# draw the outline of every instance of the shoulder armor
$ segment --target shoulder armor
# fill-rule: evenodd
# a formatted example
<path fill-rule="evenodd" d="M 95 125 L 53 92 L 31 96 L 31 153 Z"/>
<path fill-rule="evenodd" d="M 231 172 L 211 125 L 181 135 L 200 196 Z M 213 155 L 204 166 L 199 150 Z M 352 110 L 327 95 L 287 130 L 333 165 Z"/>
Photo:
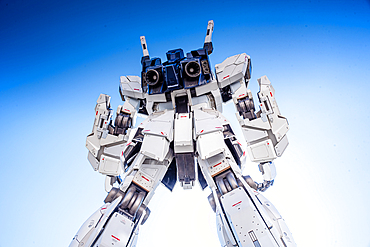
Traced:
<path fill-rule="evenodd" d="M 242 53 L 242 54 L 235 55 L 226 59 L 220 64 L 215 65 L 216 71 L 216 75 L 219 87 L 222 88 L 234 83 L 240 81 L 247 75 L 249 71 L 250 57 L 246 53 Z"/>
<path fill-rule="evenodd" d="M 141 80 L 139 76 L 121 76 L 120 79 L 120 93 L 123 100 L 124 100 L 124 96 L 127 96 L 133 98 L 139 99 L 143 99 L 145 98 L 145 94 L 142 89 L 141 84 Z"/>

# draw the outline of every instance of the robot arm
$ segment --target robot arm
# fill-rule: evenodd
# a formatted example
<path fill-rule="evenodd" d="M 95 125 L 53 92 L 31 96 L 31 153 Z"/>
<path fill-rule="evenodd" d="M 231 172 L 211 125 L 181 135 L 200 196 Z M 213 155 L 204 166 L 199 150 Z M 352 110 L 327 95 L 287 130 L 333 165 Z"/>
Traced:
<path fill-rule="evenodd" d="M 145 100 L 140 85 L 140 78 L 136 76 L 122 76 L 121 79 L 120 92 L 125 104 L 118 106 L 115 120 L 113 126 L 112 119 L 113 112 L 110 108 L 110 96 L 103 94 L 99 95 L 95 109 L 95 118 L 92 133 L 87 136 L 86 146 L 89 151 L 88 154 L 88 159 L 95 171 L 107 176 L 106 179 L 105 188 L 108 193 L 112 187 L 113 183 L 117 180 L 124 170 L 120 162 L 120 153 L 124 148 L 130 136 L 132 127 L 135 125 L 136 116 L 140 108 Z"/>
<path fill-rule="evenodd" d="M 258 94 L 260 111 L 256 112 L 251 91 L 247 88 L 251 75 L 251 64 L 250 57 L 244 53 L 226 59 L 223 63 L 216 65 L 216 73 L 223 100 L 226 101 L 232 99 L 238 112 L 236 115 L 247 143 L 247 151 L 251 160 L 259 163 L 259 168 L 263 175 L 264 183 L 257 186 L 259 190 L 264 191 L 273 184 L 276 174 L 275 166 L 273 160 L 282 155 L 288 144 L 288 140 L 286 134 L 289 129 L 287 119 L 281 115 L 275 97 L 275 91 L 267 77 L 263 76 L 257 80 L 260 87 Z"/>

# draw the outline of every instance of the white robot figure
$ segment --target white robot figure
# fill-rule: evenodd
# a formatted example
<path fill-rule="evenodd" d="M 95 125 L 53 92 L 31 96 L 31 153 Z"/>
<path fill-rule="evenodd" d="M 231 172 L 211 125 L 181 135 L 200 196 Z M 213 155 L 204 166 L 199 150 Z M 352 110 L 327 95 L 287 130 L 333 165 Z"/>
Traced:
<path fill-rule="evenodd" d="M 70 247 L 132 247 L 136 246 L 139 226 L 144 224 L 150 213 L 148 206 L 156 188 L 161 183 L 172 191 L 177 181 L 186 189 L 191 189 L 198 180 L 203 190 L 208 186 L 211 191 L 208 199 L 213 210 L 216 214 L 217 229 L 221 246 L 258 247 L 274 246 L 285 247 L 296 246 L 290 231 L 273 204 L 259 193 L 272 185 L 276 174 L 273 160 L 282 155 L 288 144 L 286 134 L 289 128 L 287 120 L 280 113 L 275 97 L 275 90 L 266 76 L 257 79 L 261 90 L 258 94 L 260 111 L 256 112 L 251 92 L 247 87 L 251 76 L 251 61 L 249 56 L 244 53 L 227 58 L 223 63 L 215 65 L 215 75 L 211 70 L 208 56 L 213 52 L 212 40 L 213 21 L 209 21 L 203 48 L 189 52 L 185 57 L 181 49 L 167 51 L 167 61 L 162 63 L 158 57 L 150 60 L 145 37 L 140 37 L 143 51 L 141 78 L 137 76 L 121 76 L 120 81 L 120 93 L 124 104 L 118 107 L 113 126 L 109 95 L 101 94 L 97 101 L 93 131 L 87 138 L 88 158 L 94 170 L 106 175 L 105 189 L 108 193 L 103 205 L 84 223 L 71 242 Z M 263 183 L 256 183 L 248 176 L 243 176 L 242 171 L 246 156 L 246 152 L 238 141 L 228 121 L 222 114 L 222 102 L 233 101 L 237 110 L 237 117 L 247 143 L 246 151 L 251 160 L 258 163 L 264 179 Z M 138 112 L 149 116 L 135 129 L 135 120 Z M 112 187 L 118 181 L 119 187 Z"/>

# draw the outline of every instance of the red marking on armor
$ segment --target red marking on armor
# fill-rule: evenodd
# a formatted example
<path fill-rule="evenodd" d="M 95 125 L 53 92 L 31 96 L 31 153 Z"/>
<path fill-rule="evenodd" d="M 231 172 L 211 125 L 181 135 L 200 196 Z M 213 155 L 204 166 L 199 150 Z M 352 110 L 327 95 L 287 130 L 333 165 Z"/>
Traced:
<path fill-rule="evenodd" d="M 243 153 L 243 156 L 245 156 L 245 150 Z"/>
<path fill-rule="evenodd" d="M 122 150 L 122 156 L 124 156 L 124 152 Z"/>
<path fill-rule="evenodd" d="M 213 166 L 214 167 L 215 167 L 221 164 L 222 162 L 219 163 Z"/>
<path fill-rule="evenodd" d="M 143 130 L 146 131 L 151 131 L 149 130 Z"/>
<path fill-rule="evenodd" d="M 229 77 L 231 75 L 228 75 L 223 78 L 224 79 L 225 79 Z"/>
<path fill-rule="evenodd" d="M 131 111 L 127 109 L 123 109 L 125 110 L 129 112 Z"/>
<path fill-rule="evenodd" d="M 241 203 L 243 201 L 239 201 L 239 202 L 231 206 L 233 207 Z"/>
<path fill-rule="evenodd" d="M 221 128 L 222 130 L 222 127 L 214 127 L 220 129 Z"/>
<path fill-rule="evenodd" d="M 104 161 L 104 158 L 101 159 Z"/>
<path fill-rule="evenodd" d="M 104 123 L 107 124 L 107 122 Z"/>
<path fill-rule="evenodd" d="M 96 116 L 98 113 L 98 111 L 96 111 Z"/>
<path fill-rule="evenodd" d="M 143 178 L 149 182 L 149 179 L 145 178 L 147 177 L 142 176 L 142 178 Z"/>
<path fill-rule="evenodd" d="M 272 92 L 270 92 L 271 97 L 273 97 Z"/>
<path fill-rule="evenodd" d="M 244 95 L 246 94 L 242 94 L 237 97 L 245 96 Z"/>
<path fill-rule="evenodd" d="M 113 235 L 111 235 L 113 238 L 119 241 L 121 240 Z"/>
<path fill-rule="evenodd" d="M 105 210 L 107 208 L 105 207 L 103 208 L 101 208 L 101 210 Z"/>
<path fill-rule="evenodd" d="M 133 142 L 131 142 L 126 145 L 127 146 L 128 146 Z"/>
<path fill-rule="evenodd" d="M 200 133 L 201 133 L 205 130 L 201 130 Z"/>
<path fill-rule="evenodd" d="M 188 116 L 184 115 L 182 116 L 180 117 L 182 118 L 186 118 Z"/>
<path fill-rule="evenodd" d="M 163 134 L 165 133 L 161 132 L 162 135 L 165 135 Z"/>
<path fill-rule="evenodd" d="M 260 105 L 263 106 L 263 104 Z"/>
<path fill-rule="evenodd" d="M 269 143 L 266 144 L 269 145 Z"/>
<path fill-rule="evenodd" d="M 238 140 L 237 142 L 241 147 L 242 145 Z"/>
<path fill-rule="evenodd" d="M 139 91 L 140 91 L 140 89 L 134 88 L 134 90 Z"/>

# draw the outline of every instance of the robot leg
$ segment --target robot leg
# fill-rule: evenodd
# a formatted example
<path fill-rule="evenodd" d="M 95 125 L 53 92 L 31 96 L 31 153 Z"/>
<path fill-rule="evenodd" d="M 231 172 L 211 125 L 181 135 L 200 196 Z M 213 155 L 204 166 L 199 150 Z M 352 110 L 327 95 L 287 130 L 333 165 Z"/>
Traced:
<path fill-rule="evenodd" d="M 201 121 L 199 116 L 195 120 L 196 134 L 199 133 L 196 138 L 199 165 L 204 178 L 212 191 L 212 193 L 208 198 L 213 209 L 216 212 L 218 236 L 223 247 L 229 247 L 233 246 L 244 247 L 292 247 L 296 245 L 291 234 L 282 217 L 271 203 L 265 198 L 257 192 L 257 187 L 253 180 L 248 177 L 243 177 L 241 173 L 241 169 L 245 155 L 231 130 L 225 121 L 221 128 L 216 128 L 221 131 L 207 132 L 207 130 L 196 132 L 202 130 Z M 216 118 L 203 118 L 207 122 L 207 126 L 215 126 Z M 200 112 L 205 116 L 206 112 Z"/>
<path fill-rule="evenodd" d="M 109 247 L 113 246 L 120 247 L 136 247 L 137 237 L 140 225 L 144 224 L 149 215 L 150 211 L 147 206 L 157 187 L 161 182 L 166 174 L 173 159 L 173 150 L 169 147 L 170 139 L 164 137 L 172 123 L 164 124 L 160 122 L 152 121 L 150 128 L 152 130 L 157 130 L 159 124 L 162 129 L 159 130 L 165 134 L 160 136 L 148 130 L 142 134 L 143 129 L 138 129 L 136 134 L 132 140 L 126 145 L 126 149 L 122 151 L 121 160 L 126 169 L 121 183 L 119 188 L 112 188 L 105 200 L 106 204 L 89 218 L 80 229 L 70 245 L 70 247 Z M 163 127 L 168 127 L 164 131 Z"/>
<path fill-rule="evenodd" d="M 134 247 L 136 244 L 139 227 L 139 225 L 144 224 L 150 213 L 150 210 L 142 203 L 145 195 L 141 190 L 138 194 L 135 186 L 131 186 L 126 192 L 123 192 L 117 188 L 112 189 L 105 200 L 106 203 L 87 219 L 85 223 L 81 227 L 71 242 L 70 247 L 81 247 L 83 246 L 94 247 L 98 246 L 103 247 L 114 246 L 125 247 L 127 246 Z"/>
<path fill-rule="evenodd" d="M 235 177 L 234 172 L 230 169 L 214 178 L 218 188 L 212 188 L 212 193 L 209 197 L 209 200 L 216 213 L 217 221 L 217 229 L 219 238 L 222 246 L 257 247 L 264 246 L 287 247 L 292 247 L 296 246 L 292 235 L 285 222 L 272 203 L 254 189 L 249 186 L 245 178 L 241 176 Z"/>

